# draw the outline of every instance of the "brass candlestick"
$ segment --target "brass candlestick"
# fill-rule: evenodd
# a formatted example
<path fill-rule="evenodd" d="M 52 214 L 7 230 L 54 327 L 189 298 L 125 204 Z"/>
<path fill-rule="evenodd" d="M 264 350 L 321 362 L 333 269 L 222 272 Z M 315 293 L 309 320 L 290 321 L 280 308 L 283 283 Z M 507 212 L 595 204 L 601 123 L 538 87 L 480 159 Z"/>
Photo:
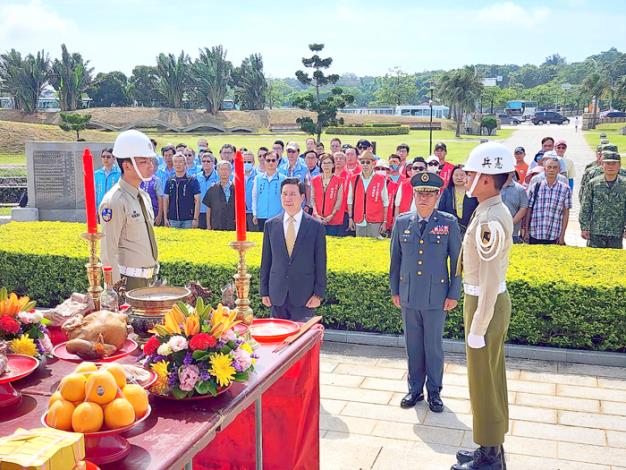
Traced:
<path fill-rule="evenodd" d="M 100 310 L 100 295 L 103 290 L 101 286 L 102 264 L 97 255 L 97 243 L 105 236 L 101 233 L 98 232 L 94 233 L 82 233 L 81 237 L 89 242 L 89 261 L 85 265 L 87 273 L 87 277 L 89 284 L 88 292 L 92 298 L 94 305 L 96 311 Z"/>
<path fill-rule="evenodd" d="M 245 257 L 246 252 L 251 248 L 255 246 L 255 243 L 250 241 L 234 241 L 229 244 L 229 246 L 239 252 L 239 260 L 237 268 L 237 272 L 233 277 L 235 281 L 235 286 L 237 294 L 236 306 L 237 314 L 237 318 L 247 325 L 251 324 L 254 318 L 252 309 L 250 305 L 249 295 L 251 275 L 247 271 L 247 267 Z"/>

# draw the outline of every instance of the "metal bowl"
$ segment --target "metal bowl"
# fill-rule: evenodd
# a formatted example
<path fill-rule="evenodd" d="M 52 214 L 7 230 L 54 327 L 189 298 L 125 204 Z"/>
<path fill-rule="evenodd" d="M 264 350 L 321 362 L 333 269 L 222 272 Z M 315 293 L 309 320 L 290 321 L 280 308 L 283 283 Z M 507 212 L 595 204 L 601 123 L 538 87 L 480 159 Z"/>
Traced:
<path fill-rule="evenodd" d="M 136 311 L 147 312 L 143 315 L 149 314 L 149 312 L 155 312 L 155 314 L 163 314 L 179 301 L 183 301 L 191 295 L 191 291 L 184 287 L 163 286 L 159 287 L 150 287 L 134 289 L 126 293 L 126 302 Z"/>

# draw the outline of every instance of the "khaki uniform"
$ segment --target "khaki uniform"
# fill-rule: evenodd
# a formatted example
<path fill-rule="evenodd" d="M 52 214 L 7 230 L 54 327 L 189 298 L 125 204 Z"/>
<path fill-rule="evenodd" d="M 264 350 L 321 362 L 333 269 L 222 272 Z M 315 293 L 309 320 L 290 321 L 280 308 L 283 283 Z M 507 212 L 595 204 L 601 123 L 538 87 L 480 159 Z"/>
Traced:
<path fill-rule="evenodd" d="M 497 195 L 482 202 L 477 206 L 474 216 L 468 227 L 463 243 L 464 307 L 464 320 L 466 340 L 469 333 L 484 337 L 486 346 L 477 349 L 466 346 L 469 388 L 473 417 L 473 439 L 476 444 L 488 447 L 501 445 L 509 428 L 509 416 L 505 365 L 504 346 L 511 314 L 511 304 L 505 282 L 512 242 L 513 224 L 509 210 L 502 202 L 501 196 Z M 480 236 L 481 249 L 476 239 L 477 232 Z"/>
<path fill-rule="evenodd" d="M 99 209 L 99 213 L 104 237 L 101 242 L 101 257 L 103 264 L 112 266 L 113 282 L 120 281 L 120 268 L 157 268 L 158 252 L 153 230 L 154 216 L 150 198 L 147 193 L 129 184 L 122 178 L 104 197 Z M 152 279 L 152 276 L 135 276 L 125 275 L 127 282 L 127 290 L 147 286 Z"/>

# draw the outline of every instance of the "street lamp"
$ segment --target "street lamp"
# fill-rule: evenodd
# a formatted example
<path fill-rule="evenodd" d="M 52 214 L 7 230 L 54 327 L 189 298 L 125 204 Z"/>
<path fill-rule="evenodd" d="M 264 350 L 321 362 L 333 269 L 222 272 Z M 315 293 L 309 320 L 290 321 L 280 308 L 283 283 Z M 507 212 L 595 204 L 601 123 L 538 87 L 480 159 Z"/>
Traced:
<path fill-rule="evenodd" d="M 429 140 L 430 144 L 429 145 L 429 155 L 432 155 L 432 146 L 433 116 L 433 97 L 434 89 L 431 85 L 430 90 L 430 97 L 429 101 L 430 113 L 430 120 L 429 133 L 430 135 Z"/>

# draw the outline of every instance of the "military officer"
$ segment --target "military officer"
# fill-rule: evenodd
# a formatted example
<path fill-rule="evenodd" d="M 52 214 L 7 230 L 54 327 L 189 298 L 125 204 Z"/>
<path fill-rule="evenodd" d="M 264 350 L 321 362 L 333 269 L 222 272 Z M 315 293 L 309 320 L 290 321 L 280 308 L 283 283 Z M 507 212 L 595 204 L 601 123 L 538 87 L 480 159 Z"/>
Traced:
<path fill-rule="evenodd" d="M 426 385 L 429 408 L 434 412 L 442 412 L 444 407 L 440 394 L 442 383 L 444 360 L 442 338 L 446 313 L 457 305 L 460 291 L 460 278 L 455 273 L 461 245 L 460 229 L 454 216 L 435 210 L 439 191 L 445 182 L 436 173 L 420 172 L 412 177 L 411 182 L 414 192 L 416 211 L 401 215 L 395 223 L 391 238 L 390 286 L 393 304 L 402 310 L 404 334 L 408 361 L 408 393 L 401 401 L 401 407 L 409 408 L 424 399 L 423 389 Z M 451 269 L 448 273 L 448 259 Z"/>
<path fill-rule="evenodd" d="M 622 240 L 626 233 L 626 177 L 619 175 L 621 156 L 615 152 L 604 152 L 602 161 L 603 173 L 596 176 L 589 181 L 586 188 L 579 216 L 582 237 L 587 240 L 587 246 L 598 248 L 615 248 L 620 249 L 624 246 Z"/>
<path fill-rule="evenodd" d="M 112 266 L 113 282 L 119 281 L 121 277 L 126 279 L 126 289 L 130 290 L 141 287 L 147 287 L 158 271 L 158 252 L 153 228 L 154 216 L 150 196 L 139 188 L 141 182 L 150 180 L 153 173 L 153 160 L 156 156 L 149 138 L 144 134 L 134 129 L 120 133 L 115 142 L 113 152 L 122 173 L 121 178 L 104 197 L 99 209 L 104 237 L 101 242 L 101 256 L 103 264 Z"/>
<path fill-rule="evenodd" d="M 468 175 L 466 183 L 467 194 L 477 198 L 479 202 L 465 235 L 462 252 L 464 283 L 464 319 L 469 390 L 473 419 L 473 441 L 480 446 L 473 452 L 461 451 L 457 453 L 457 463 L 452 466 L 452 470 L 499 470 L 505 468 L 503 449 L 504 437 L 508 430 L 509 414 L 505 365 L 504 346 L 511 314 L 511 303 L 505 282 L 512 242 L 513 224 L 511 214 L 502 201 L 500 192 L 509 174 L 515 170 L 515 162 L 511 151 L 501 144 L 489 141 L 473 149 L 464 168 Z"/>
<path fill-rule="evenodd" d="M 602 162 L 604 154 L 617 153 L 619 154 L 617 145 L 611 144 L 601 144 L 600 156 L 595 165 L 585 170 L 581 182 L 579 193 L 579 200 L 582 205 L 585 193 L 588 187 L 589 182 L 594 178 L 604 173 L 604 169 Z M 622 176 L 626 176 L 626 169 L 620 168 L 618 173 Z"/>

